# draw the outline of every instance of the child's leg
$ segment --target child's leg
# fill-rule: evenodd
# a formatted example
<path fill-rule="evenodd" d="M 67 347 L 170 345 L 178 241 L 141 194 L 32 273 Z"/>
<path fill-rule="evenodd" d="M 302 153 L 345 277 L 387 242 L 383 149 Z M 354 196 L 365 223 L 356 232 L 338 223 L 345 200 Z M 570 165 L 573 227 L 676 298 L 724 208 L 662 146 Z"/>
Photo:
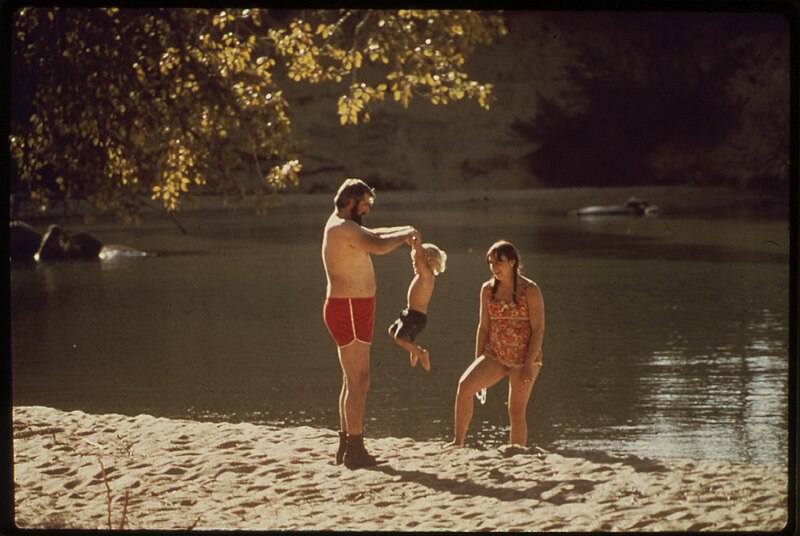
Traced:
<path fill-rule="evenodd" d="M 427 371 L 430 370 L 429 352 L 416 344 L 393 336 L 394 341 L 399 345 L 410 352 L 410 361 L 412 367 L 416 365 L 418 361 L 422 361 L 423 369 Z"/>

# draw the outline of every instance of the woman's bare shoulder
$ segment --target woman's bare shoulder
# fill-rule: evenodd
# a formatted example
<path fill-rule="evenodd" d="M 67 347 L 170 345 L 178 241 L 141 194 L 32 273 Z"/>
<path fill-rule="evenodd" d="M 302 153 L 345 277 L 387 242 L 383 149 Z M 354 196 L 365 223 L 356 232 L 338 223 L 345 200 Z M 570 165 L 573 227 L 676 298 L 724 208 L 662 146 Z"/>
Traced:
<path fill-rule="evenodd" d="M 541 290 L 537 283 L 525 277 L 521 277 L 522 285 L 522 289 L 525 294 L 530 298 L 541 297 Z"/>
<path fill-rule="evenodd" d="M 490 293 L 493 285 L 493 279 L 488 280 L 482 284 L 481 289 L 481 294 L 483 295 L 487 295 L 485 294 Z"/>

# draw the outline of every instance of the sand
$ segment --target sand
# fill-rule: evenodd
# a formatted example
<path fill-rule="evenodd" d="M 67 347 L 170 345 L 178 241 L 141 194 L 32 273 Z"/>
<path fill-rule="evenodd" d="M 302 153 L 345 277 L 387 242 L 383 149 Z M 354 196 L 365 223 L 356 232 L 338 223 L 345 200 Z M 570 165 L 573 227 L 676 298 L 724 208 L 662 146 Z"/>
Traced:
<path fill-rule="evenodd" d="M 207 423 L 148 416 L 98 415 L 40 407 L 14 407 L 13 432 L 15 525 L 22 528 L 230 530 L 577 531 L 686 531 L 781 530 L 788 517 L 786 468 L 694 460 L 657 460 L 595 452 L 550 452 L 538 447 L 442 448 L 442 443 L 390 437 L 367 438 L 367 448 L 389 462 L 376 468 L 352 470 L 332 464 L 337 437 L 336 431 L 309 427 L 279 427 L 241 423 Z"/>

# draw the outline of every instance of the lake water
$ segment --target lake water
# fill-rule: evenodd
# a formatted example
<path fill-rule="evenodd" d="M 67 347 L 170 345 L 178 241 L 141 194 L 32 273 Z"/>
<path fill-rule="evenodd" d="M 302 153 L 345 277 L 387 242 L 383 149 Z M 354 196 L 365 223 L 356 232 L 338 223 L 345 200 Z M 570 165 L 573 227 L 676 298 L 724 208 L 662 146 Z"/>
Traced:
<path fill-rule="evenodd" d="M 668 216 L 637 218 L 614 217 L 583 220 L 557 212 L 532 211 L 523 203 L 462 203 L 404 206 L 379 201 L 365 223 L 371 226 L 411 224 L 448 252 L 448 270 L 438 278 L 427 328 L 418 341 L 431 351 L 432 371 L 409 367 L 406 354 L 382 334 L 403 307 L 412 270 L 406 247 L 374 259 L 378 281 L 378 307 L 365 435 L 409 437 L 419 440 L 443 440 L 451 437 L 453 404 L 458 377 L 473 359 L 479 287 L 490 275 L 483 256 L 491 242 L 504 237 L 520 249 L 525 273 L 541 286 L 546 306 L 545 362 L 529 407 L 529 444 L 552 450 L 598 450 L 647 456 L 725 460 L 785 466 L 788 452 L 789 356 L 789 231 L 787 221 L 761 218 Z M 341 374 L 334 346 L 321 320 L 325 281 L 320 256 L 321 229 L 331 207 L 328 199 L 308 206 L 282 207 L 261 218 L 245 211 L 181 213 L 185 236 L 167 219 L 150 215 L 140 227 L 121 229 L 114 223 L 96 223 L 90 230 L 107 243 L 121 243 L 160 255 L 131 259 L 11 265 L 12 388 L 14 405 L 42 405 L 94 413 L 151 414 L 164 417 L 312 426 L 337 429 Z M 505 381 L 489 389 L 486 405 L 476 404 L 467 444 L 493 447 L 508 440 Z"/>

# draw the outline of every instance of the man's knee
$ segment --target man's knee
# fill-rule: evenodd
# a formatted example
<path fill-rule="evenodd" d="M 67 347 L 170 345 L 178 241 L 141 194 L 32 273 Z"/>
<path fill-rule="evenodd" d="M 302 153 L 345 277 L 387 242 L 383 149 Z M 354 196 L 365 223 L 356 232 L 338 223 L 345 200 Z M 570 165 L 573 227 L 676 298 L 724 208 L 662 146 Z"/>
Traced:
<path fill-rule="evenodd" d="M 369 386 L 370 380 L 369 371 L 360 371 L 350 375 L 347 379 L 347 385 L 348 391 L 355 392 L 366 392 Z"/>

